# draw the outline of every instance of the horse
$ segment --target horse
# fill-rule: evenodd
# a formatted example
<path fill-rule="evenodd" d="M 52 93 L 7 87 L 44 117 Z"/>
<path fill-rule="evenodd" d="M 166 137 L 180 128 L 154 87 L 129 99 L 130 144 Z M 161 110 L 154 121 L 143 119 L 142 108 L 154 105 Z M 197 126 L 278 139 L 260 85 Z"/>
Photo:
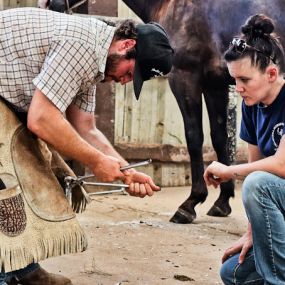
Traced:
<path fill-rule="evenodd" d="M 47 9 L 63 13 L 71 14 L 73 13 L 88 14 L 88 0 L 38 0 L 37 4 L 38 8 Z"/>
<path fill-rule="evenodd" d="M 269 5 L 267 0 L 206 0 L 202 1 L 194 0 L 121 0 L 146 23 L 152 21 L 158 22 L 166 29 L 175 52 L 172 70 L 168 77 L 170 87 L 176 99 L 183 118 L 187 146 L 190 158 L 192 185 L 189 197 L 180 205 L 170 221 L 176 223 L 188 224 L 193 222 L 196 218 L 195 207 L 206 200 L 208 192 L 203 176 L 204 171 L 203 150 L 202 105 L 202 95 L 204 98 L 209 117 L 212 144 L 217 156 L 218 161 L 230 165 L 230 156 L 228 144 L 227 124 L 228 92 L 229 85 L 234 83 L 228 73 L 225 63 L 221 58 L 233 36 L 238 34 L 241 26 L 250 15 L 258 13 L 264 13 L 277 21 L 277 32 L 281 35 L 285 35 L 285 20 L 282 13 L 285 7 L 285 1 L 272 0 Z M 211 216 L 226 217 L 231 213 L 230 198 L 234 196 L 234 180 L 220 184 L 220 194 L 207 214 Z M 50 0 L 62 3 L 56 7 L 50 7 L 50 9 L 59 11 L 57 7 L 65 7 L 65 13 L 67 9 L 66 1 L 79 1 L 77 0 Z M 285 44 L 284 39 L 281 44 Z"/>
<path fill-rule="evenodd" d="M 251 14 L 264 13 L 276 21 L 278 34 L 285 36 L 285 21 L 284 17 L 285 1 L 273 0 L 269 2 L 265 0 L 163 0 L 121 0 L 146 23 L 152 21 L 158 22 L 166 29 L 175 52 L 172 71 L 169 76 L 170 87 L 176 99 L 183 117 L 186 140 L 191 161 L 192 187 L 190 195 L 180 206 L 170 221 L 176 223 L 191 223 L 196 218 L 195 205 L 204 202 L 208 194 L 207 188 L 203 179 L 204 165 L 202 154 L 203 137 L 202 122 L 202 95 L 204 98 L 209 117 L 212 144 L 217 156 L 218 161 L 228 165 L 230 162 L 228 149 L 227 120 L 228 91 L 229 85 L 234 83 L 229 75 L 222 55 L 229 45 L 231 39 L 240 32 L 240 27 Z M 234 181 L 220 184 L 220 195 L 207 214 L 211 216 L 228 216 L 231 212 L 229 201 L 234 195 Z M 284 37 L 282 43 L 285 48 Z"/>

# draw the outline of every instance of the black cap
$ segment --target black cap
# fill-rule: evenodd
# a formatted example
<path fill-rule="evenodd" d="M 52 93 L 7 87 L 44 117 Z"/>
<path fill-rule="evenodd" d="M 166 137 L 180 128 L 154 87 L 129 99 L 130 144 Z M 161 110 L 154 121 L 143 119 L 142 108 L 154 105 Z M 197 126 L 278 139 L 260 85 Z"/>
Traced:
<path fill-rule="evenodd" d="M 154 22 L 149 23 L 137 25 L 137 30 L 138 34 L 137 38 L 136 49 L 137 52 L 135 66 L 133 83 L 134 85 L 134 90 L 136 98 L 138 99 L 143 85 L 143 82 L 152 78 L 165 75 L 170 72 L 172 65 L 172 59 L 174 51 L 170 45 L 168 37 L 165 31 L 162 26 Z"/>

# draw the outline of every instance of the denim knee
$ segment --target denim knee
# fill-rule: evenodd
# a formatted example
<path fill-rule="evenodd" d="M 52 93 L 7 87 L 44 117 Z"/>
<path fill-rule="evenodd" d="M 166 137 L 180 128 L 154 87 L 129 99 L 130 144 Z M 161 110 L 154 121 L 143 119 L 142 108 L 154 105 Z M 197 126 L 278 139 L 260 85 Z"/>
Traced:
<path fill-rule="evenodd" d="M 258 274 L 256 270 L 253 250 L 251 247 L 248 251 L 242 264 L 239 263 L 239 253 L 234 255 L 225 261 L 222 265 L 220 272 L 220 276 L 222 280 L 225 285 L 246 285 L 244 284 L 253 285 L 263 285 L 264 281 L 262 277 Z"/>
<path fill-rule="evenodd" d="M 237 262 L 233 262 L 231 259 L 233 258 L 230 258 L 222 264 L 220 271 L 220 276 L 222 280 L 225 285 L 233 285 L 234 283 L 234 273 Z"/>
<path fill-rule="evenodd" d="M 262 195 L 266 190 L 267 189 L 261 186 L 264 186 L 268 182 L 271 176 L 271 174 L 266 172 L 260 171 L 255 171 L 248 175 L 244 181 L 242 188 L 242 199 L 244 206 L 246 209 L 250 208 L 260 202 L 259 200 Z"/>

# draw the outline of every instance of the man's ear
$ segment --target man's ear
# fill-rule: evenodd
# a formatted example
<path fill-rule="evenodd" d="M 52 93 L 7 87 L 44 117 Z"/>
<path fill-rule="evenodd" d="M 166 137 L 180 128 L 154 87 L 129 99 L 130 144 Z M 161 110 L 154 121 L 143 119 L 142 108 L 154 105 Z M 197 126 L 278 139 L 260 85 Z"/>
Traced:
<path fill-rule="evenodd" d="M 127 51 L 133 48 L 136 44 L 136 40 L 132 39 L 124 39 L 126 40 L 121 40 L 119 46 L 118 50 L 119 52 L 123 51 Z"/>
<path fill-rule="evenodd" d="M 279 74 L 279 73 L 278 69 L 274 66 L 269 66 L 267 69 L 267 73 L 269 82 L 274 82 L 277 78 Z"/>

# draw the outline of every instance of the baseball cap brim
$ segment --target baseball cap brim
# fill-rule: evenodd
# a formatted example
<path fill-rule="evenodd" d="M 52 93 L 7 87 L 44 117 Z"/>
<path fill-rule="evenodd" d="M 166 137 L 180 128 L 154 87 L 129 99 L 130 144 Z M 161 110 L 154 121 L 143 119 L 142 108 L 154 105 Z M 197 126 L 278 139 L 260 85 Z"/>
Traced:
<path fill-rule="evenodd" d="M 141 92 L 144 80 L 139 65 L 138 61 L 136 61 L 135 65 L 133 81 L 133 84 L 135 96 L 138 101 L 140 94 L 140 92 Z"/>
<path fill-rule="evenodd" d="M 136 98 L 137 99 L 139 99 L 140 93 L 141 92 L 144 81 L 146 81 L 153 78 L 162 76 L 167 74 L 170 72 L 172 65 L 173 54 L 174 53 L 170 52 L 162 56 L 148 60 L 142 61 L 136 60 L 135 65 L 133 79 L 134 90 Z"/>

